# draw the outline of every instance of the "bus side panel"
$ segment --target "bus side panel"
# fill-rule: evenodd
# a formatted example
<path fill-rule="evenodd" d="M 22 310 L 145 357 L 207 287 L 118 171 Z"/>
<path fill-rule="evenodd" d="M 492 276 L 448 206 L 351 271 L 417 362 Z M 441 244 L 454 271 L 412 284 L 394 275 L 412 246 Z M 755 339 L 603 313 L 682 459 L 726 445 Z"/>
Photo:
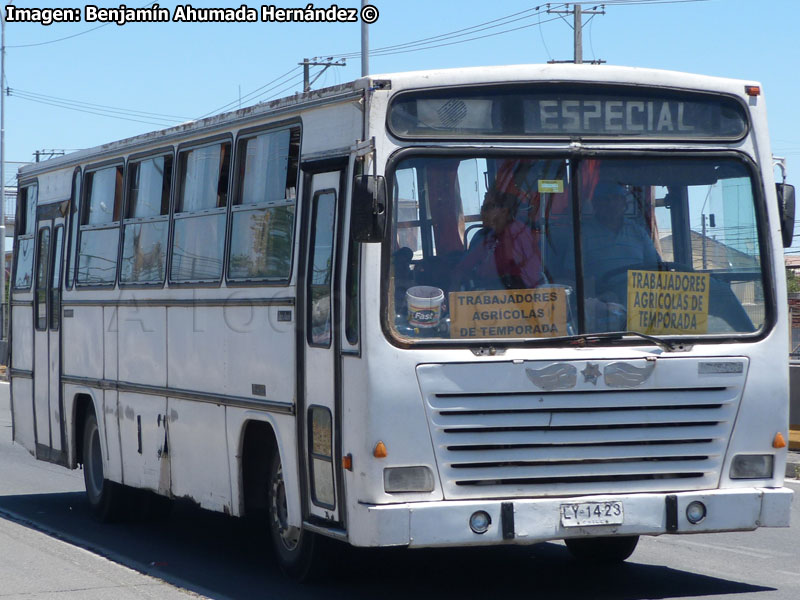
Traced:
<path fill-rule="evenodd" d="M 123 483 L 123 472 L 120 453 L 120 436 L 118 412 L 118 395 L 116 391 L 107 390 L 94 392 L 97 396 L 103 399 L 103 404 L 101 408 L 103 416 L 102 423 L 104 440 L 106 448 L 106 463 L 104 467 L 106 478 L 119 483 Z"/>
<path fill-rule="evenodd" d="M 236 360 L 226 362 L 225 380 L 231 383 L 230 394 L 292 404 L 295 393 L 295 366 L 294 307 L 284 306 L 266 307 L 233 307 L 225 309 L 225 326 L 226 348 L 236 353 Z M 254 395 L 253 384 L 265 386 L 265 395 Z M 279 318 L 279 312 L 287 316 Z"/>
<path fill-rule="evenodd" d="M 195 307 L 168 307 L 167 312 L 167 352 L 168 382 L 170 388 L 211 393 L 227 393 L 225 373 L 225 366 L 228 361 L 227 337 L 225 333 L 224 319 L 227 309 L 212 307 L 193 306 Z M 242 354 L 246 354 L 246 349 L 242 347 Z"/>
<path fill-rule="evenodd" d="M 168 312 L 168 381 L 171 388 L 222 394 L 257 400 L 265 400 L 292 403 L 294 395 L 294 351 L 293 322 L 278 322 L 278 311 L 287 311 L 291 317 L 295 311 L 290 307 L 228 306 L 223 308 L 203 307 L 169 307 Z"/>
<path fill-rule="evenodd" d="M 226 440 L 225 422 L 226 416 L 224 406 L 184 399 L 168 398 L 169 453 L 172 493 L 174 497 L 191 498 L 203 508 L 231 514 L 231 493 L 228 452 Z"/>
<path fill-rule="evenodd" d="M 13 308 L 11 324 L 12 331 L 11 335 L 12 343 L 12 368 L 29 371 L 33 371 L 33 313 L 29 306 L 18 305 Z"/>
<path fill-rule="evenodd" d="M 167 383 L 166 322 L 166 307 L 130 307 L 120 306 L 119 311 L 119 381 L 165 387 Z"/>
<path fill-rule="evenodd" d="M 33 406 L 32 398 L 33 396 L 33 379 L 27 378 L 15 377 L 11 386 L 12 392 L 12 403 L 14 411 L 13 417 L 14 427 L 14 441 L 20 444 L 31 453 L 35 455 L 35 440 Z"/>
<path fill-rule="evenodd" d="M 104 378 L 110 380 L 117 380 L 118 374 L 118 308 L 106 306 L 103 310 L 104 344 L 103 343 L 104 361 Z"/>
<path fill-rule="evenodd" d="M 313 134 L 306 133 L 303 138 L 303 156 L 334 149 L 341 148 L 348 148 L 360 137 L 360 133 L 363 129 L 363 114 L 359 103 L 354 102 L 304 111 L 302 118 L 304 130 Z"/>
<path fill-rule="evenodd" d="M 14 440 L 33 454 L 35 451 L 35 440 L 33 406 L 33 379 L 26 377 L 14 377 L 11 386 L 14 430 L 13 430 Z M 11 321 L 12 355 L 12 368 L 28 371 L 33 371 L 33 331 L 32 312 L 29 306 L 18 305 L 13 307 Z"/>
<path fill-rule="evenodd" d="M 103 308 L 92 306 L 73 306 L 73 317 L 63 319 L 63 374 L 70 376 L 88 377 L 99 379 L 103 378 Z"/>
<path fill-rule="evenodd" d="M 167 444 L 165 421 L 166 411 L 166 397 L 124 392 L 119 392 L 118 420 L 119 428 L 118 433 L 123 465 L 123 482 L 128 486 L 144 488 L 168 495 L 170 487 L 170 470 L 169 457 L 164 451 Z M 109 450 L 113 440 L 109 431 Z"/>

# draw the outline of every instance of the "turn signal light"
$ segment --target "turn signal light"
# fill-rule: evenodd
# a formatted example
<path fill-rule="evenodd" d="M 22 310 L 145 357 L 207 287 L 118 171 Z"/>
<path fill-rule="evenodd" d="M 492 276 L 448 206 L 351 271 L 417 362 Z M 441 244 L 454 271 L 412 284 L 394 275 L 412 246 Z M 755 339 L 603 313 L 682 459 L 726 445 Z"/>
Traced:
<path fill-rule="evenodd" d="M 772 446 L 777 449 L 786 447 L 786 442 L 784 436 L 779 432 L 775 435 Z"/>
<path fill-rule="evenodd" d="M 377 458 L 384 458 L 388 456 L 387 448 L 383 442 L 379 441 L 376 445 L 373 452 L 373 456 Z"/>

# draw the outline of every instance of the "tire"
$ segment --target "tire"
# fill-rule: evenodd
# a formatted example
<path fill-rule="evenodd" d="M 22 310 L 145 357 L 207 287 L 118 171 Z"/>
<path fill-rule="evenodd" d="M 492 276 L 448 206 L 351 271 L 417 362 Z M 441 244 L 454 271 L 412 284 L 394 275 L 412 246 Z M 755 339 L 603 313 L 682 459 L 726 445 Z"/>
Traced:
<path fill-rule="evenodd" d="M 107 480 L 104 475 L 102 447 L 97 419 L 94 413 L 90 412 L 84 420 L 82 452 L 84 481 L 90 508 L 96 518 L 102 522 L 111 522 L 119 519 L 124 511 L 124 501 L 125 491 L 122 485 Z"/>
<path fill-rule="evenodd" d="M 281 570 L 288 576 L 297 581 L 309 581 L 317 579 L 324 574 L 324 553 L 325 539 L 307 530 L 288 526 L 287 521 L 288 511 L 282 467 L 280 457 L 276 449 L 271 461 L 267 482 L 267 517 L 269 533 L 276 558 Z"/>
<path fill-rule="evenodd" d="M 640 536 L 621 536 L 617 537 L 575 538 L 565 540 L 565 544 L 573 557 L 579 561 L 598 564 L 606 564 L 621 563 L 631 556 L 637 545 Z"/>

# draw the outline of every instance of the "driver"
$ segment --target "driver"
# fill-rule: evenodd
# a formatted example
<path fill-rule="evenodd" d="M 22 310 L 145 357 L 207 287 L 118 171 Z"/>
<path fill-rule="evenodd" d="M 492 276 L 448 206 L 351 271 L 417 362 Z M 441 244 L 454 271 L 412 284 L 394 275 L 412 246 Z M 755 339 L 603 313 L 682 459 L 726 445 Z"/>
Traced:
<path fill-rule="evenodd" d="M 584 276 L 588 286 L 587 296 L 593 296 L 602 301 L 625 305 L 627 297 L 627 271 L 632 268 L 646 270 L 658 269 L 660 258 L 646 229 L 641 222 L 625 218 L 628 192 L 624 186 L 610 182 L 599 182 L 595 188 L 592 198 L 593 216 L 582 224 L 582 239 Z M 590 290 L 593 284 L 594 293 Z"/>

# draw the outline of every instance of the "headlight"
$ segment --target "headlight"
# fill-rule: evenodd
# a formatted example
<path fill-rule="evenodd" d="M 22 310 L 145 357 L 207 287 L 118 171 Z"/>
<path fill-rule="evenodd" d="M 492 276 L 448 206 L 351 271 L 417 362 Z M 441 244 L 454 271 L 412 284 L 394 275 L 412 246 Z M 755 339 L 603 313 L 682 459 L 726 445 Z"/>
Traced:
<path fill-rule="evenodd" d="M 743 455 L 735 456 L 731 465 L 730 474 L 730 479 L 769 479 L 773 477 L 774 467 L 774 455 Z"/>
<path fill-rule="evenodd" d="M 408 467 L 384 468 L 384 488 L 386 493 L 411 492 L 431 492 L 434 488 L 434 481 L 432 472 L 427 466 L 412 466 Z"/>

